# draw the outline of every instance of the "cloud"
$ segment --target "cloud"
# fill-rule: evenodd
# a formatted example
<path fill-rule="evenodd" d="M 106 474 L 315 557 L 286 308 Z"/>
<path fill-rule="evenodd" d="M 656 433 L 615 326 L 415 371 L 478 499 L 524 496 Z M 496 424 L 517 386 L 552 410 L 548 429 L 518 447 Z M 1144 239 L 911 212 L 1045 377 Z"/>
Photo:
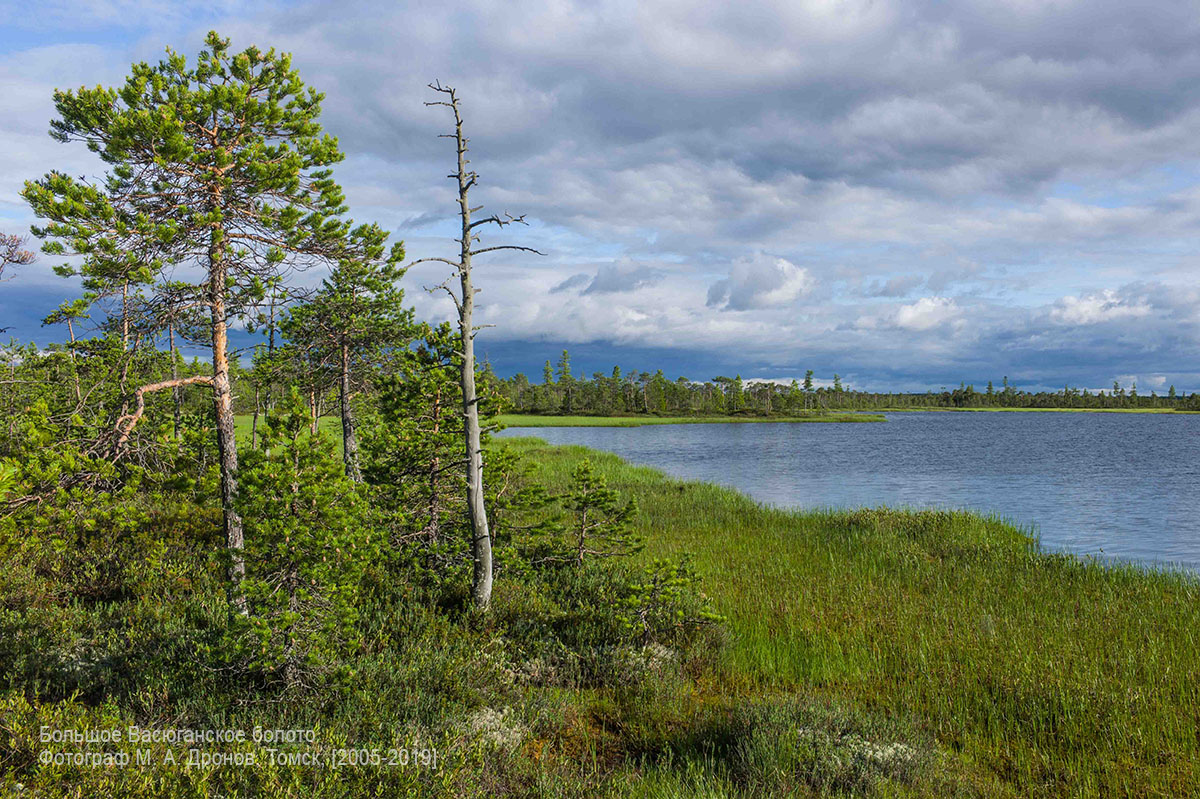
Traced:
<path fill-rule="evenodd" d="M 1051 313 L 1051 318 L 1060 323 L 1076 325 L 1089 325 L 1117 320 L 1135 319 L 1147 316 L 1153 312 L 1145 299 L 1137 298 L 1131 299 L 1118 296 L 1116 292 L 1110 289 L 1106 289 L 1098 293 L 1089 294 L 1081 297 L 1067 296 L 1059 300 Z"/>
<path fill-rule="evenodd" d="M 480 308 L 490 340 L 606 342 L 617 348 L 671 347 L 728 364 L 746 376 L 802 374 L 805 367 L 854 376 L 857 385 L 911 385 L 1002 377 L 1103 386 L 1115 374 L 1158 374 L 1181 388 L 1200 385 L 1181 365 L 1200 361 L 1200 136 L 1200 24 L 1190 3 L 1063 0 L 1055 3 L 909 0 L 750 0 L 738 4 L 582 2 L 494 4 L 473 0 L 426 6 L 357 0 L 259 4 L 252 13 L 231 2 L 166 4 L 161 0 L 91 0 L 83 5 L 56 2 L 40 15 L 1 14 L 7 47 L 0 65 L 0 229 L 21 231 L 33 221 L 18 194 L 23 181 L 54 169 L 96 177 L 103 168 L 81 145 L 60 145 L 45 135 L 54 87 L 120 82 L 132 61 L 159 59 L 164 44 L 193 55 L 211 26 L 234 40 L 290 51 L 303 80 L 326 94 L 321 121 L 348 156 L 335 170 L 356 220 L 378 221 L 405 238 L 412 258 L 453 252 L 455 202 L 445 108 L 428 108 L 426 83 L 436 77 L 459 87 L 479 183 L 471 198 L 491 212 L 525 213 L 531 225 L 484 231 L 486 244 L 521 244 L 549 253 L 545 259 L 493 252 L 479 261 Z M 0 293 L 0 318 L 24 338 L 47 333 L 37 325 L 51 285 L 61 286 L 43 258 Z M 448 302 L 415 289 L 427 275 L 418 266 L 408 295 L 424 316 L 446 315 Z"/>
<path fill-rule="evenodd" d="M 771 257 L 761 253 L 755 256 L 742 258 L 735 261 L 727 277 L 712 284 L 708 291 L 706 303 L 709 307 L 725 310 L 745 310 L 775 308 L 786 306 L 811 290 L 814 282 L 808 271 L 783 258 Z"/>
<path fill-rule="evenodd" d="M 876 281 L 865 289 L 864 296 L 875 297 L 887 297 L 892 298 L 905 296 L 925 283 L 926 279 L 919 275 L 904 275 L 891 278 L 886 281 Z"/>
<path fill-rule="evenodd" d="M 583 273 L 577 273 L 560 282 L 550 289 L 550 293 L 558 293 L 575 289 L 580 289 L 588 285 L 594 279 L 588 275 Z"/>
<path fill-rule="evenodd" d="M 907 330 L 924 331 L 941 326 L 959 317 L 959 310 L 953 299 L 942 297 L 925 297 L 912 304 L 900 306 L 895 312 L 894 321 L 896 326 Z"/>
<path fill-rule="evenodd" d="M 626 259 L 620 262 L 601 266 L 582 294 L 608 294 L 626 292 L 653 285 L 661 281 L 665 275 L 662 271 Z"/>

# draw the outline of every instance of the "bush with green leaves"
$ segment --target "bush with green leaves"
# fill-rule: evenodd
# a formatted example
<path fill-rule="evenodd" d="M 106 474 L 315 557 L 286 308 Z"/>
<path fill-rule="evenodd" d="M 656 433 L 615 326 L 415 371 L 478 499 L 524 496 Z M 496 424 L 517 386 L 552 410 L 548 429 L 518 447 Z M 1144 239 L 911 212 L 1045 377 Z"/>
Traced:
<path fill-rule="evenodd" d="M 243 663 L 270 680 L 282 680 L 289 689 L 311 687 L 323 677 L 341 674 L 339 655 L 354 643 L 357 600 L 363 569 L 376 555 L 378 543 L 365 519 L 365 505 L 327 438 L 310 433 L 308 411 L 295 390 L 269 421 L 260 449 L 247 452 L 242 466 L 237 508 L 245 521 L 247 575 L 239 587 L 246 599 L 247 613 L 233 624 L 234 648 Z"/>

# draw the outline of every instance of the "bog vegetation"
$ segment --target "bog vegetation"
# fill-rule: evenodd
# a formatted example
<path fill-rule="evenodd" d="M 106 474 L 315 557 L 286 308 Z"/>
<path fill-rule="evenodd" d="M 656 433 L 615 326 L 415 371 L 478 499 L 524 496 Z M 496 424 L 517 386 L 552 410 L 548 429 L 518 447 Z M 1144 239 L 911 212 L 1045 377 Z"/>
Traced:
<path fill-rule="evenodd" d="M 0 348 L 0 789 L 15 796 L 968 796 L 1183 795 L 1197 784 L 1197 583 L 1192 577 L 1109 568 L 1044 553 L 1016 529 L 971 515 L 885 511 L 801 515 L 766 509 L 722 488 L 677 482 L 601 454 L 527 441 L 488 441 L 501 411 L 672 412 L 657 378 L 575 381 L 566 362 L 537 390 L 499 379 L 472 359 L 472 259 L 498 248 L 479 243 L 480 230 L 520 223 L 521 217 L 472 215 L 464 113 L 452 88 L 431 85 L 432 113 L 447 113 L 461 228 L 455 258 L 425 257 L 446 267 L 457 324 L 431 325 L 414 318 L 401 289 L 407 254 L 376 225 L 352 222 L 330 168 L 343 156 L 318 124 L 321 96 L 305 87 L 284 54 L 231 45 L 212 33 L 199 57 L 136 65 L 123 87 L 56 93 L 55 137 L 91 148 L 109 169 L 98 184 L 54 172 L 26 185 L 47 257 L 71 256 L 61 272 L 81 275 L 85 293 L 48 312 L 47 323 L 67 326 L 68 344 Z M 675 383 L 687 414 L 736 412 L 764 400 L 769 414 L 806 409 L 733 380 L 718 391 Z M 245 731 L 245 736 L 191 744 L 163 739 L 162 732 Z M 262 346 L 239 353 L 227 333 L 242 321 L 264 333 Z M 0 267 L 15 271 L 34 257 L 18 238 L 6 237 Z M 320 288 L 305 292 L 292 277 L 298 269 L 324 270 Z M 160 733 L 136 745 L 111 737 L 134 729 Z M 182 358 L 181 342 L 207 347 L 207 362 Z"/>

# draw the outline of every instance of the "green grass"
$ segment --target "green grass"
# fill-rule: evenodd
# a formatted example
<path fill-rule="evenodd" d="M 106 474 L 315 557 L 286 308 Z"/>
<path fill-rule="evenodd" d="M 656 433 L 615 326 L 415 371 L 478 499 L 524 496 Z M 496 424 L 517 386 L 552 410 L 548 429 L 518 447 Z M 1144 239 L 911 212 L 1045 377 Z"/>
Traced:
<path fill-rule="evenodd" d="M 235 432 L 240 446 L 249 446 L 252 430 L 253 416 L 249 414 L 240 414 L 235 417 Z M 340 418 L 336 416 L 321 416 L 318 423 L 319 430 L 339 441 L 342 435 Z M 259 433 L 263 431 L 265 424 L 264 420 L 260 417 L 259 422 Z"/>
<path fill-rule="evenodd" d="M 841 412 L 835 413 L 790 417 L 721 416 L 717 417 L 664 417 L 644 415 L 632 416 L 594 416 L 507 414 L 498 416 L 496 421 L 507 427 L 634 427 L 652 425 L 681 424 L 756 423 L 801 423 L 884 422 L 885 418 L 877 414 Z"/>
<path fill-rule="evenodd" d="M 882 408 L 876 410 L 880 412 L 922 412 L 933 411 L 956 412 L 1040 412 L 1063 413 L 1117 413 L 1140 414 L 1195 414 L 1199 411 L 1165 408 L 1043 408 L 1021 407 L 956 407 L 934 406 L 917 406 L 913 407 Z"/>
<path fill-rule="evenodd" d="M 720 678 L 709 688 L 714 696 L 800 696 L 842 703 L 866 713 L 913 721 L 932 738 L 954 789 L 973 796 L 1186 796 L 1200 790 L 1200 582 L 1193 575 L 1159 572 L 1044 553 L 1027 534 L 1001 521 L 964 513 L 892 510 L 791 512 L 763 507 L 737 492 L 708 484 L 681 481 L 582 447 L 552 447 L 536 439 L 508 439 L 502 445 L 520 449 L 550 487 L 563 487 L 574 463 L 587 456 L 613 487 L 638 500 L 648 557 L 689 554 L 718 610 L 726 616 L 731 642 Z M 913 788 L 907 795 L 947 796 L 953 793 Z"/>

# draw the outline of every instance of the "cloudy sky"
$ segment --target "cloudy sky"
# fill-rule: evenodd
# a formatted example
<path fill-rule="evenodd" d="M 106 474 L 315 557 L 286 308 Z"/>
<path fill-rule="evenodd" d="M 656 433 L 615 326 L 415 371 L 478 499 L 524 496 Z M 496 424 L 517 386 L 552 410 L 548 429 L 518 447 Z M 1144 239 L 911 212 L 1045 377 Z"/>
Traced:
<path fill-rule="evenodd" d="M 327 94 L 322 120 L 349 156 L 338 170 L 356 219 L 376 219 L 406 241 L 411 257 L 453 254 L 453 199 L 444 109 L 424 107 L 433 78 L 459 87 L 481 182 L 477 198 L 491 210 L 526 214 L 532 225 L 492 239 L 536 247 L 548 255 L 494 257 L 479 268 L 485 329 L 479 343 L 500 372 L 540 374 L 539 363 L 570 347 L 578 371 L 664 367 L 670 376 L 788 378 L 810 369 L 861 388 L 923 389 L 1009 377 L 1021 387 L 1104 387 L 1136 380 L 1140 390 L 1200 389 L 1200 4 L 1175 0 L 985 0 L 950 3 L 889 0 L 789 0 L 727 4 L 670 2 L 362 2 L 263 4 L 121 0 L 28 5 L 4 0 L 0 14 L 0 230 L 23 231 L 33 221 L 18 195 L 23 181 L 54 169 L 95 176 L 100 168 L 79 145 L 58 145 L 47 136 L 53 88 L 118 83 L 134 61 L 159 59 L 166 44 L 191 56 L 212 27 L 235 41 L 291 51 L 305 81 Z M 52 273 L 45 257 L 0 287 L 0 324 L 23 339 L 55 337 L 36 320 L 76 289 Z M 431 264 L 408 273 L 409 297 L 426 319 L 447 316 L 447 302 L 421 290 L 444 276 Z"/>

